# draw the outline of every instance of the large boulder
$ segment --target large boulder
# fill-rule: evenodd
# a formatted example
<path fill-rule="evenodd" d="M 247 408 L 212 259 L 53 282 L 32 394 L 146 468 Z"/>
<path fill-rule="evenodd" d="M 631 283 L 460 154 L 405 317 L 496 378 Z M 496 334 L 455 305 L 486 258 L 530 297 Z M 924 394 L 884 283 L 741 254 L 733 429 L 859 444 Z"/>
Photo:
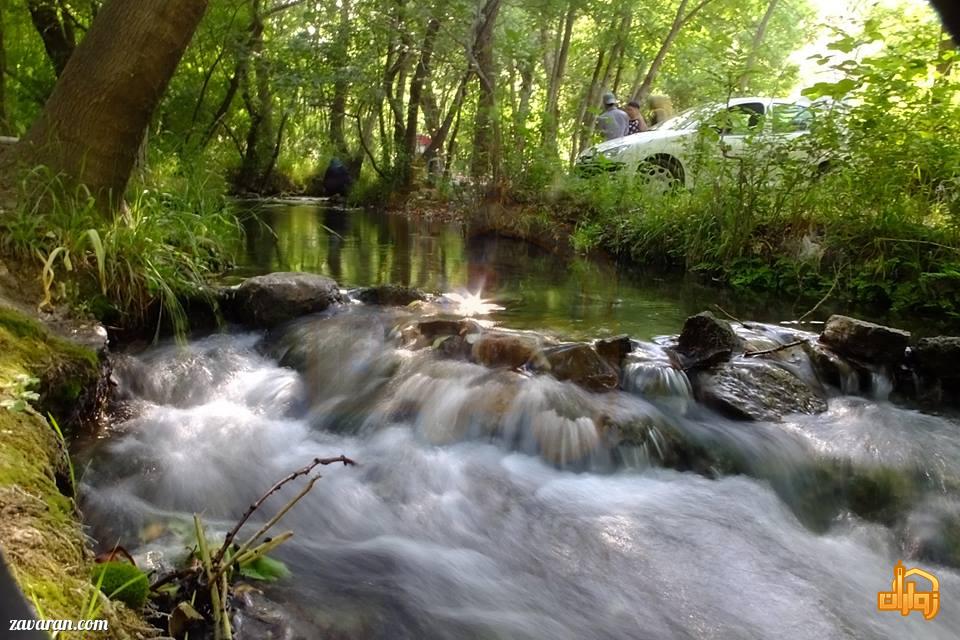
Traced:
<path fill-rule="evenodd" d="M 687 318 L 677 344 L 676 351 L 680 358 L 681 364 L 685 369 L 708 367 L 727 360 L 736 352 L 742 350 L 743 342 L 727 321 L 716 318 L 711 312 L 704 312 Z"/>
<path fill-rule="evenodd" d="M 231 303 L 231 318 L 258 328 L 270 328 L 301 316 L 322 311 L 343 300 L 337 284 L 334 280 L 320 275 L 297 272 L 277 272 L 249 278 L 234 291 Z"/>
<path fill-rule="evenodd" d="M 913 368 L 923 377 L 935 379 L 943 379 L 960 378 L 960 337 L 942 336 L 927 338 L 921 338 L 911 350 L 910 359 Z"/>
<path fill-rule="evenodd" d="M 841 355 L 859 360 L 865 363 L 887 365 L 899 364 L 903 360 L 912 335 L 908 332 L 841 315 L 833 315 L 828 320 L 819 340 Z"/>
<path fill-rule="evenodd" d="M 608 391 L 616 388 L 619 383 L 619 372 L 612 366 L 590 345 L 580 343 L 557 346 L 545 349 L 537 360 L 530 363 L 531 369 L 540 373 L 548 373 L 560 380 L 567 380 L 593 391 Z"/>
<path fill-rule="evenodd" d="M 767 421 L 779 421 L 786 415 L 796 413 L 815 414 L 827 411 L 827 403 L 812 388 L 782 367 L 770 362 L 760 361 L 740 361 L 723 364 L 709 370 L 700 372 L 692 379 L 698 400 L 723 414 L 736 419 Z"/>

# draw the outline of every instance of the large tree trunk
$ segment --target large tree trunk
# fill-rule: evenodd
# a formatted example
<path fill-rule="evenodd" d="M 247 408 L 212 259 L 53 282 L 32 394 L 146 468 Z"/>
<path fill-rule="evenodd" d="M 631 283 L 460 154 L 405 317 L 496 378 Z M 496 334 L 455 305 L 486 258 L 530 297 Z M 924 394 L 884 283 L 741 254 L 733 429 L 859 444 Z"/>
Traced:
<path fill-rule="evenodd" d="M 121 201 L 145 130 L 207 6 L 207 0 L 110 0 L 99 12 L 86 36 L 71 56 L 46 105 L 18 148 L 18 155 L 25 163 L 45 165 L 71 182 L 87 185 L 103 208 L 115 208 Z"/>
<path fill-rule="evenodd" d="M 251 190 L 259 193 L 264 189 L 272 172 L 270 160 L 275 138 L 273 112 L 273 101 L 270 83 L 270 65 L 264 54 L 264 24 L 260 0 L 253 0 L 253 26 L 250 55 L 253 63 L 246 66 L 247 75 L 243 92 L 244 104 L 249 114 L 250 122 L 246 140 L 244 157 L 236 181 L 236 186 L 241 190 Z"/>
<path fill-rule="evenodd" d="M 542 145 L 556 154 L 557 150 L 557 138 L 560 118 L 559 105 L 559 94 L 565 72 L 576 14 L 578 4 L 577 0 L 571 0 L 568 7 L 564 22 L 562 40 L 557 54 L 553 62 L 552 68 L 548 69 L 549 77 L 546 106 L 544 112 L 544 121 Z"/>
<path fill-rule="evenodd" d="M 61 15 L 60 8 L 54 0 L 28 0 L 28 7 L 32 21 L 43 42 L 45 49 L 57 76 L 61 75 L 76 46 L 74 32 L 69 17 Z"/>
<path fill-rule="evenodd" d="M 750 85 L 751 79 L 754 72 L 759 51 L 764 41 L 771 18 L 780 0 L 770 0 L 754 34 L 749 52 L 745 64 L 743 72 L 738 80 L 738 88 L 741 94 L 746 92 Z"/>
<path fill-rule="evenodd" d="M 480 27 L 473 52 L 480 88 L 474 125 L 473 153 L 471 167 L 471 175 L 476 179 L 489 177 L 495 186 L 500 180 L 500 152 L 498 118 L 496 103 L 496 71 L 494 55 L 494 29 L 501 5 L 501 0 L 487 0 L 480 14 Z"/>
<path fill-rule="evenodd" d="M 672 45 L 682 28 L 694 18 L 711 0 L 701 0 L 689 13 L 685 12 L 690 0 L 681 0 L 670 29 L 648 70 L 640 87 L 632 99 L 642 103 L 649 94 L 658 75 L 661 67 Z"/>
<path fill-rule="evenodd" d="M 0 6 L 0 135 L 6 135 L 11 129 L 6 110 L 6 94 L 5 87 L 6 65 L 6 57 L 4 41 L 4 29 L 3 8 Z"/>
<path fill-rule="evenodd" d="M 330 140 L 335 151 L 345 162 L 348 158 L 349 152 L 345 132 L 345 118 L 349 81 L 345 70 L 347 66 L 349 51 L 349 45 L 351 37 L 350 18 L 351 5 L 349 0 L 341 0 L 339 4 L 339 24 L 332 62 L 336 72 L 330 118 Z"/>
<path fill-rule="evenodd" d="M 419 110 L 425 82 L 429 76 L 431 60 L 435 42 L 441 26 L 440 20 L 436 17 L 432 17 L 427 25 L 419 60 L 410 84 L 407 115 L 404 142 L 399 160 L 401 185 L 405 189 L 411 187 L 413 177 L 412 164 L 417 148 L 417 135 L 419 116 Z"/>

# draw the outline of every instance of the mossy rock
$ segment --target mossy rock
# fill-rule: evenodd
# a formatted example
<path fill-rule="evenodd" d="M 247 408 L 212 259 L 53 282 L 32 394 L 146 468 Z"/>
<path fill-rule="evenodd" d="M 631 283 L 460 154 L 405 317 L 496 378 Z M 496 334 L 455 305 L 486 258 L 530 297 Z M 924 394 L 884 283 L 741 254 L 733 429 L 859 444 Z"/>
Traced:
<path fill-rule="evenodd" d="M 58 489 L 57 475 L 65 465 L 64 451 L 54 430 L 36 411 L 0 409 L 0 545 L 9 568 L 26 599 L 47 619 L 78 619 L 83 617 L 95 593 L 95 586 L 89 581 L 92 558 L 71 500 Z M 0 383 L 8 400 L 22 385 L 22 376 L 40 379 L 41 399 L 36 409 L 50 410 L 43 397 L 56 395 L 66 372 L 72 372 L 74 382 L 64 395 L 75 399 L 65 407 L 72 410 L 78 391 L 99 375 L 97 357 L 94 352 L 56 337 L 35 321 L 8 309 L 0 309 Z M 109 620 L 109 630 L 101 635 L 104 640 L 119 640 L 136 636 L 151 637 L 149 627 L 124 606 L 105 603 L 100 615 Z"/>
<path fill-rule="evenodd" d="M 99 584 L 101 591 L 111 599 L 122 602 L 133 609 L 141 609 L 146 602 L 149 591 L 149 582 L 146 574 L 136 567 L 128 562 L 118 561 L 112 561 L 95 565 L 92 574 L 92 581 L 95 585 Z"/>
<path fill-rule="evenodd" d="M 94 351 L 67 341 L 52 334 L 38 322 L 10 309 L 0 308 L 0 379 L 10 378 L 19 374 L 26 374 L 39 379 L 40 406 L 57 417 L 62 426 L 66 426 L 86 390 L 96 388 L 100 376 L 99 359 Z"/>
<path fill-rule="evenodd" d="M 884 467 L 857 469 L 850 477 L 847 489 L 848 503 L 851 511 L 863 519 L 884 524 L 888 526 L 892 525 L 906 513 L 916 492 L 913 482 L 907 474 L 895 469 Z"/>

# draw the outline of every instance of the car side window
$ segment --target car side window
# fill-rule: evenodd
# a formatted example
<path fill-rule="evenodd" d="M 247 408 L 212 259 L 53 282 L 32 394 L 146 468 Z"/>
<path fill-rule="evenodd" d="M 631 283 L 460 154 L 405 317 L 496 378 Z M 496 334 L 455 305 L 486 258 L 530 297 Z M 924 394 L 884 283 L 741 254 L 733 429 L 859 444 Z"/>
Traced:
<path fill-rule="evenodd" d="M 734 105 L 718 113 L 715 117 L 717 130 L 723 135 L 751 135 L 759 132 L 762 128 L 764 113 L 764 105 L 760 103 L 744 103 Z"/>
<path fill-rule="evenodd" d="M 775 104 L 771 111 L 772 118 L 773 132 L 776 134 L 783 134 L 809 131 L 813 117 L 813 112 L 805 106 L 794 104 Z"/>

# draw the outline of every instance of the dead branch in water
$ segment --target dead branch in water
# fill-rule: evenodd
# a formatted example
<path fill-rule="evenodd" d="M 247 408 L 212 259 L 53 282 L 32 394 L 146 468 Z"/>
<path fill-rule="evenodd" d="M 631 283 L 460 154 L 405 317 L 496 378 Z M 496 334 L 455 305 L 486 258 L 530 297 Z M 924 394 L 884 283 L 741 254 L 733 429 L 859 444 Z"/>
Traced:
<path fill-rule="evenodd" d="M 783 344 L 773 348 L 762 350 L 747 352 L 744 353 L 744 357 L 756 357 L 777 352 L 801 345 L 808 341 L 804 339 L 800 339 L 792 342 Z"/>
<path fill-rule="evenodd" d="M 227 534 L 222 545 L 212 559 L 214 564 L 220 563 L 239 531 L 249 519 L 263 504 L 269 497 L 276 493 L 284 486 L 299 477 L 307 475 L 318 466 L 324 466 L 340 462 L 347 466 L 356 466 L 356 462 L 342 455 L 334 458 L 316 458 L 308 465 L 293 472 L 276 483 L 264 494 L 250 506 L 240 519 Z M 312 488 L 314 481 L 307 485 Z"/>
<path fill-rule="evenodd" d="M 737 323 L 746 328 L 751 328 L 751 326 L 731 314 L 718 304 L 714 304 L 713 307 L 723 315 L 732 321 Z"/>

